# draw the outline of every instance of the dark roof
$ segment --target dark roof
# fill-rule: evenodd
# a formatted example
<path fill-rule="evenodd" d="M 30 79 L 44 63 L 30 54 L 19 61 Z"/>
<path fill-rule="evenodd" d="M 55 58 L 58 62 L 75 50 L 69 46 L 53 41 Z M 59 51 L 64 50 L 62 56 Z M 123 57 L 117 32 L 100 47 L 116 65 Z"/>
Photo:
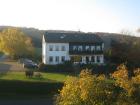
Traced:
<path fill-rule="evenodd" d="M 72 33 L 68 32 L 69 33 L 65 32 L 57 32 L 59 33 L 53 32 L 47 32 L 44 34 L 46 42 L 50 42 L 63 43 L 80 42 L 79 43 L 85 42 L 90 43 L 102 43 L 103 42 L 101 38 L 97 35 L 92 33 L 85 33 L 81 32 L 77 33 L 76 31 L 76 33 Z"/>

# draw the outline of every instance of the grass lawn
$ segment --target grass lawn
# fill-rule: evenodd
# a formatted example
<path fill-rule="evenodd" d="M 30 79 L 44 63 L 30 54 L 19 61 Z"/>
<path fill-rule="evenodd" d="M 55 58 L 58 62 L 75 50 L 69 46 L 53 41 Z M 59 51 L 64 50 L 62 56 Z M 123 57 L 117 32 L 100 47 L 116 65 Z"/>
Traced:
<path fill-rule="evenodd" d="M 62 88 L 64 80 L 65 80 L 68 75 L 68 74 L 50 73 L 42 73 L 42 79 L 34 77 L 32 78 L 26 78 L 24 72 L 8 72 L 6 73 L 0 73 L 0 100 L 1 98 L 6 99 L 8 98 L 13 99 L 21 99 L 26 98 L 24 99 L 38 98 L 51 97 L 55 94 L 59 92 L 57 91 L 60 90 Z"/>
<path fill-rule="evenodd" d="M 16 80 L 20 81 L 35 82 L 63 82 L 65 80 L 68 75 L 69 74 L 63 73 L 65 74 L 55 73 L 41 73 L 42 77 L 43 78 L 35 78 L 37 77 L 28 78 L 25 76 L 25 72 L 7 72 L 5 73 L 0 73 L 0 80 Z"/>

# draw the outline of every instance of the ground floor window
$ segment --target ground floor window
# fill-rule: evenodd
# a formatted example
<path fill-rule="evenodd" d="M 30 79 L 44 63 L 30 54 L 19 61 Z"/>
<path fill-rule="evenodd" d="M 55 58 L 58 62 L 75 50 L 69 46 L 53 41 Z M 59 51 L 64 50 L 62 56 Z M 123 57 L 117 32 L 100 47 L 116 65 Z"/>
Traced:
<path fill-rule="evenodd" d="M 86 57 L 86 61 L 88 64 L 89 60 L 89 57 L 87 55 Z"/>
<path fill-rule="evenodd" d="M 63 63 L 65 60 L 65 56 L 61 56 L 63 57 L 61 59 Z"/>
<path fill-rule="evenodd" d="M 49 62 L 53 62 L 53 56 L 50 56 L 49 58 Z"/>
<path fill-rule="evenodd" d="M 93 56 L 91 56 L 91 62 L 95 62 L 95 57 Z"/>
<path fill-rule="evenodd" d="M 59 56 L 56 56 L 55 59 L 56 62 L 59 62 Z"/>
<path fill-rule="evenodd" d="M 100 56 L 97 56 L 97 62 L 100 63 Z"/>

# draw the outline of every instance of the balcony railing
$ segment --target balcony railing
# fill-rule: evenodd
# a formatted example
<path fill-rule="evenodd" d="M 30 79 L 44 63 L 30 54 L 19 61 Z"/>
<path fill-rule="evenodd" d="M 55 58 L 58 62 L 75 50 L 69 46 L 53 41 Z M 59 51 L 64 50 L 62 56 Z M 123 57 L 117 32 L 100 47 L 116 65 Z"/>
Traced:
<path fill-rule="evenodd" d="M 98 51 L 97 50 L 95 51 L 82 51 L 74 50 L 70 50 L 69 53 L 71 55 L 77 54 L 81 55 L 85 55 L 90 54 L 90 55 L 95 54 L 103 54 L 103 51 L 102 50 Z"/>

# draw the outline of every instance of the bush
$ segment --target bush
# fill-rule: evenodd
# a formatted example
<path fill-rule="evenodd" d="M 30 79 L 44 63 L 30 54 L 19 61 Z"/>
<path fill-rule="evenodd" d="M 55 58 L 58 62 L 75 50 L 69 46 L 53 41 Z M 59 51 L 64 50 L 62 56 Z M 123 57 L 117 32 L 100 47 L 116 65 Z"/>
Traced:
<path fill-rule="evenodd" d="M 73 72 L 74 71 L 72 63 L 69 61 L 67 61 L 63 64 L 52 65 L 48 65 L 41 63 L 39 65 L 39 71 L 52 72 Z"/>
<path fill-rule="evenodd" d="M 112 104 L 116 99 L 116 97 L 112 97 L 115 93 L 115 91 L 113 91 L 114 87 L 112 84 L 106 83 L 105 78 L 105 76 L 101 76 L 97 77 L 94 75 L 93 76 L 89 70 L 84 70 L 80 73 L 79 77 L 68 77 L 64 84 L 64 86 L 60 92 L 60 95 L 57 97 L 56 102 L 57 105 L 112 105 Z"/>

